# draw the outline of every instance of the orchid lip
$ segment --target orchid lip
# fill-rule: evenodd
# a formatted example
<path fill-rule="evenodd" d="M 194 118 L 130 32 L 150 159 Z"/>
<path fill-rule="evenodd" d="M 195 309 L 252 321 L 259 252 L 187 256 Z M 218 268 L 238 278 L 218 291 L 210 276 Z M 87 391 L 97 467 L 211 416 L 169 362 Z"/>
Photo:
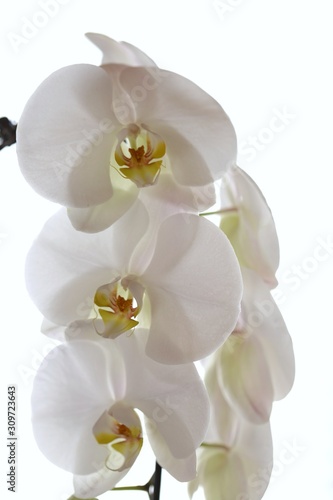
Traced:
<path fill-rule="evenodd" d="M 118 136 L 118 142 L 114 154 L 115 161 L 119 167 L 118 171 L 121 176 L 132 181 L 139 188 L 155 185 L 158 179 L 166 151 L 166 146 L 162 138 L 157 134 L 148 129 L 144 124 L 141 128 L 134 124 L 122 129 Z"/>
<path fill-rule="evenodd" d="M 105 328 L 103 332 L 96 332 L 106 338 L 115 338 L 121 334 L 134 328 L 140 323 L 134 319 L 140 311 L 140 307 L 133 304 L 135 300 L 129 290 L 123 289 L 120 282 L 103 285 L 98 288 L 95 294 L 94 303 L 97 307 L 98 312 L 103 321 Z M 127 294 L 126 298 L 120 294 L 121 293 Z M 119 293 L 119 289 L 124 290 Z"/>
<path fill-rule="evenodd" d="M 131 408 L 127 408 L 126 412 L 129 419 L 127 424 L 119 422 L 113 415 L 111 410 L 104 412 L 95 424 L 93 428 L 93 434 L 98 444 L 106 447 L 108 454 L 104 465 L 110 470 L 117 471 L 121 471 L 129 467 L 133 464 L 139 453 L 143 444 L 142 431 L 140 421 L 135 411 Z"/>

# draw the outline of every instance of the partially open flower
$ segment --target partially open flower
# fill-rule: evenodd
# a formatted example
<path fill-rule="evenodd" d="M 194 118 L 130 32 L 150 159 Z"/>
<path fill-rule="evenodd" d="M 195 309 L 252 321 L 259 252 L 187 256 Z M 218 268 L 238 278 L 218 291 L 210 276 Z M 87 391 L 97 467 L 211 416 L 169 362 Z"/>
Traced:
<path fill-rule="evenodd" d="M 295 362 L 292 341 L 285 323 L 279 310 L 270 293 L 269 286 L 263 282 L 255 272 L 243 269 L 243 276 L 244 292 L 241 307 L 241 314 L 236 328 L 221 348 L 216 352 L 215 361 L 219 382 L 227 400 L 237 413 L 250 422 L 257 424 L 261 424 L 269 420 L 273 402 L 284 398 L 288 393 L 293 385 L 295 373 Z"/>
<path fill-rule="evenodd" d="M 279 262 L 279 244 L 275 226 L 271 211 L 261 191 L 252 179 L 239 167 L 233 165 L 222 179 L 221 197 L 227 205 L 222 215 L 220 227 L 228 237 L 233 246 L 241 266 L 256 271 L 272 289 L 278 284 L 275 275 Z"/>
<path fill-rule="evenodd" d="M 218 383 L 216 365 L 212 364 L 208 370 L 205 380 L 211 403 L 211 418 L 207 433 L 203 444 L 198 451 L 198 470 L 197 477 L 189 483 L 189 492 L 191 499 L 200 486 L 203 488 L 206 500 L 261 500 L 268 485 L 273 464 L 273 455 L 271 431 L 269 423 L 254 425 L 245 420 L 228 405 L 223 391 Z"/>

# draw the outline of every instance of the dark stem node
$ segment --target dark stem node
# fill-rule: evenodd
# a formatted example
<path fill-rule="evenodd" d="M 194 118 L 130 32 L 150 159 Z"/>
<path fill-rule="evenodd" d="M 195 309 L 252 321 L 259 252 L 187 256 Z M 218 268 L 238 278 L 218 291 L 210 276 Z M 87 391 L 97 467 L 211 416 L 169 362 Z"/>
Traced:
<path fill-rule="evenodd" d="M 16 143 L 16 131 L 17 125 L 11 122 L 8 118 L 4 117 L 0 117 L 0 150 L 7 146 L 11 146 L 12 144 Z"/>

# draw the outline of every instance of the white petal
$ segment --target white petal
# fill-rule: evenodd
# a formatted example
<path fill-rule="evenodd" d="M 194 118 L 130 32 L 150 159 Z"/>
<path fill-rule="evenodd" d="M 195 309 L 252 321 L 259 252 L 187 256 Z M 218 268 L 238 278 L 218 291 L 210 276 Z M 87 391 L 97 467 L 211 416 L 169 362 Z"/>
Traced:
<path fill-rule="evenodd" d="M 265 330 L 260 338 L 263 347 L 269 364 L 272 381 L 274 389 L 274 399 L 277 400 L 283 399 L 289 392 L 293 385 L 295 377 L 295 361 L 292 341 L 280 312 L 277 309 L 274 319 L 272 318 L 271 323 Z M 263 324 L 260 330 L 265 329 Z"/>
<path fill-rule="evenodd" d="M 96 342 L 82 341 L 76 341 L 56 347 L 45 359 L 37 373 L 34 383 L 32 395 L 32 419 L 34 432 L 37 443 L 41 450 L 50 461 L 62 468 L 76 474 L 89 474 L 103 467 L 108 454 L 106 448 L 98 444 L 93 435 L 92 430 L 94 425 L 98 419 L 115 401 L 123 398 L 125 387 L 125 367 L 120 353 L 116 347 L 109 351 Z"/>
<path fill-rule="evenodd" d="M 130 336 L 120 336 L 114 342 L 121 346 L 124 353 L 129 372 L 127 379 L 127 393 L 126 400 L 131 406 L 139 409 L 148 417 L 153 425 L 147 432 L 157 430 L 163 437 L 172 455 L 176 458 L 186 458 L 193 453 L 203 440 L 207 428 L 209 416 L 209 401 L 203 384 L 193 364 L 187 364 L 175 366 L 162 365 L 149 358 L 145 354 L 145 348 L 148 335 L 148 331 L 138 329 Z"/>
<path fill-rule="evenodd" d="M 157 68 L 156 63 L 140 49 L 133 45 L 125 41 L 119 42 L 130 51 L 133 59 L 133 64 L 132 62 L 131 66 L 143 66 L 148 67 Z"/>
<path fill-rule="evenodd" d="M 127 183 L 128 189 L 124 189 L 117 184 L 117 177 L 112 177 L 116 181 L 112 183 L 114 191 L 113 196 L 108 200 L 101 204 L 86 208 L 68 208 L 68 215 L 74 228 L 80 231 L 91 233 L 99 232 L 105 230 L 126 213 L 135 202 L 138 195 L 138 190 L 135 185 L 131 183 Z"/>
<path fill-rule="evenodd" d="M 205 384 L 208 392 L 211 405 L 211 410 L 210 423 L 204 441 L 210 443 L 220 443 L 228 448 L 232 448 L 235 444 L 238 435 L 239 427 L 239 419 L 235 417 L 235 412 L 226 401 L 223 389 L 219 383 L 218 378 L 218 371 L 217 363 L 214 361 L 208 369 L 205 376 Z M 219 361 L 218 355 L 215 360 Z"/>
<path fill-rule="evenodd" d="M 189 186 L 195 186 L 204 185 L 220 178 L 223 172 L 235 162 L 237 145 L 235 131 L 228 117 L 218 103 L 199 87 L 192 82 L 177 74 L 160 70 L 155 74 L 144 68 L 124 68 L 120 76 L 120 82 L 124 89 L 132 98 L 136 111 L 137 123 L 144 123 L 154 132 L 159 134 L 166 144 L 166 151 L 170 160 L 171 168 L 177 181 L 181 184 Z"/>
<path fill-rule="evenodd" d="M 214 500 L 218 499 L 227 500 L 232 499 L 261 500 L 268 484 L 273 464 L 272 438 L 269 424 L 254 425 L 240 419 L 240 423 L 237 441 L 231 450 L 224 450 L 218 446 L 200 448 L 198 455 L 198 477 L 190 483 L 189 490 L 192 496 L 201 484 L 204 489 L 206 500 Z"/>
<path fill-rule="evenodd" d="M 65 340 L 65 331 L 63 327 L 53 323 L 44 318 L 42 322 L 41 328 L 41 332 L 44 334 L 48 337 L 56 340 L 62 342 Z"/>
<path fill-rule="evenodd" d="M 245 495 L 246 498 L 248 488 L 247 487 L 244 469 L 242 462 L 236 454 L 230 453 L 221 453 L 210 460 L 206 465 L 205 470 L 206 480 L 204 484 L 204 490 L 207 499 L 213 500 L 218 494 L 220 499 L 221 500 L 225 500 L 241 498 L 241 495 Z"/>
<path fill-rule="evenodd" d="M 153 186 L 148 189 L 142 189 L 139 196 L 141 200 L 150 212 L 155 211 L 159 206 L 159 213 L 164 207 L 165 213 L 169 216 L 178 213 L 197 213 L 214 205 L 215 201 L 215 189 L 214 184 L 209 184 L 205 186 L 195 188 L 183 186 L 177 183 L 171 172 L 165 173 L 163 172 L 160 176 L 158 182 Z"/>
<path fill-rule="evenodd" d="M 104 447 L 96 444 L 92 431 L 96 423 L 105 412 L 117 408 L 117 400 L 127 407 L 138 408 L 146 414 L 154 428 L 147 429 L 147 433 L 157 431 L 163 438 L 172 456 L 178 459 L 189 458 L 200 444 L 205 434 L 208 423 L 209 403 L 203 384 L 193 365 L 182 365 L 175 367 L 161 365 L 146 357 L 144 352 L 148 331 L 140 330 L 128 337 L 124 336 L 112 341 L 97 337 L 95 342 L 77 340 L 58 347 L 46 357 L 36 376 L 32 395 L 33 415 L 33 425 L 37 443 L 47 458 L 60 467 L 81 475 L 90 474 L 102 467 L 106 458 Z M 191 459 L 182 463 L 187 467 L 191 463 Z"/>
<path fill-rule="evenodd" d="M 154 257 L 141 280 L 146 289 L 151 305 L 152 321 L 147 348 L 147 354 L 161 363 L 175 364 L 188 362 L 203 358 L 215 350 L 223 343 L 234 327 L 238 316 L 241 291 L 241 279 L 237 260 L 227 238 L 210 222 L 200 217 L 186 214 L 169 217 L 161 226 L 158 236 Z"/>
<path fill-rule="evenodd" d="M 104 35 L 95 33 L 86 33 L 86 37 L 102 51 L 103 54 L 102 65 L 111 64 L 121 64 L 131 66 L 155 66 L 155 64 L 148 56 L 135 46 L 125 42 L 118 42 Z"/>
<path fill-rule="evenodd" d="M 198 476 L 190 485 L 189 489 L 192 496 L 201 484 L 205 491 L 205 498 L 208 500 L 236 498 L 251 500 L 260 500 L 267 487 L 273 463 L 273 457 L 272 438 L 269 423 L 255 425 L 245 420 L 227 405 L 223 396 L 223 388 L 220 392 L 220 397 L 215 397 L 219 392 L 216 388 L 216 380 L 214 376 L 214 363 L 210 367 L 206 381 L 210 396 L 212 408 L 212 419 L 210 425 L 216 434 L 208 432 L 205 441 L 206 445 L 201 448 L 198 453 Z M 233 418 L 233 426 L 236 431 L 233 435 L 232 440 L 228 439 L 227 448 L 223 435 L 228 436 L 224 429 L 217 426 L 224 426 L 228 420 L 222 416 L 225 411 Z M 222 436 L 221 442 L 218 437 Z"/>
<path fill-rule="evenodd" d="M 64 336 L 66 341 L 77 340 L 83 340 L 98 341 L 100 337 L 97 333 L 103 331 L 103 321 L 100 319 L 92 319 L 90 320 L 81 320 L 75 321 L 71 323 L 66 327 L 62 327 L 64 331 Z"/>
<path fill-rule="evenodd" d="M 75 495 L 79 498 L 86 498 L 90 499 L 110 490 L 118 484 L 124 476 L 129 475 L 126 478 L 126 484 L 134 485 L 137 484 L 144 484 L 149 481 L 155 466 L 155 459 L 150 446 L 148 440 L 144 438 L 143 446 L 140 452 L 140 455 L 137 460 L 130 469 L 119 472 L 114 472 L 109 470 L 105 467 L 99 470 L 94 474 L 83 476 L 74 476 Z M 124 491 L 123 495 L 127 495 Z M 111 494 L 116 496 L 116 493 Z"/>
<path fill-rule="evenodd" d="M 109 165 L 111 152 L 119 125 L 112 111 L 112 82 L 103 69 L 90 65 L 81 64 L 63 68 L 50 75 L 38 88 L 29 100 L 19 121 L 17 132 L 17 152 L 22 173 L 37 192 L 52 201 L 73 207 L 87 207 L 104 202 L 112 196 L 112 188 L 109 176 Z"/>
<path fill-rule="evenodd" d="M 217 449 L 204 449 L 199 451 L 199 470 L 198 475 L 199 482 L 203 487 L 206 500 L 235 500 L 248 498 L 247 493 L 248 490 L 242 462 L 236 454 Z"/>
<path fill-rule="evenodd" d="M 253 423 L 261 424 L 269 420 L 270 415 L 274 398 L 274 393 L 268 364 L 260 342 L 253 336 L 246 338 L 240 338 L 239 341 L 228 340 L 221 350 L 221 356 L 219 366 L 218 364 L 221 385 L 226 394 L 228 400 L 232 407 L 246 419 Z"/>
<path fill-rule="evenodd" d="M 189 481 L 195 477 L 196 473 L 196 454 L 195 452 L 187 458 L 181 459 L 177 459 L 171 454 L 168 446 L 162 436 L 157 429 L 153 422 L 146 418 L 146 425 L 149 430 L 148 436 L 150 444 L 156 457 L 156 459 L 160 466 L 172 475 L 176 479 L 179 481 Z"/>
<path fill-rule="evenodd" d="M 249 500 L 261 500 L 268 485 L 273 465 L 273 448 L 271 432 L 269 423 L 258 425 L 252 425 L 243 421 L 239 435 L 237 446 L 237 454 L 242 461 L 248 488 Z"/>
<path fill-rule="evenodd" d="M 41 332 L 48 337 L 60 342 L 75 340 L 90 340 L 95 341 L 98 337 L 96 334 L 97 330 L 99 332 L 103 330 L 103 324 L 102 320 L 98 319 L 88 320 L 80 320 L 70 323 L 67 327 L 58 325 L 51 322 L 44 318 L 41 327 Z"/>
<path fill-rule="evenodd" d="M 295 362 L 292 341 L 282 316 L 270 293 L 270 286 L 264 283 L 256 273 L 249 270 L 243 269 L 242 273 L 244 284 L 244 295 L 242 303 L 242 314 L 246 327 L 250 334 L 255 335 L 264 350 L 263 354 L 267 361 L 274 390 L 274 399 L 279 400 L 286 396 L 290 390 L 294 382 L 295 372 Z"/>
<path fill-rule="evenodd" d="M 273 287 L 277 284 L 275 275 L 279 262 L 279 246 L 278 239 L 274 222 L 270 209 L 263 195 L 258 187 L 250 177 L 238 167 L 234 166 L 229 171 L 225 177 L 223 185 L 223 189 L 227 189 L 231 198 L 233 205 L 237 207 L 239 211 L 239 222 L 238 226 L 230 236 L 233 245 L 242 265 L 254 270 L 261 275 L 263 279 Z"/>
<path fill-rule="evenodd" d="M 190 498 L 191 499 L 198 489 L 200 485 L 200 479 L 198 476 L 188 483 L 188 494 Z"/>
<path fill-rule="evenodd" d="M 74 487 L 74 493 L 77 498 L 87 499 L 91 499 L 108 491 L 113 489 L 118 482 L 127 474 L 130 469 L 126 469 L 120 472 L 111 470 L 105 467 L 104 467 L 89 475 L 75 475 L 73 479 Z"/>
<path fill-rule="evenodd" d="M 131 274 L 141 274 L 143 269 L 147 267 L 154 253 L 159 230 L 163 221 L 172 215 L 183 213 L 184 220 L 187 220 L 187 214 L 198 214 L 204 205 L 206 208 L 214 204 L 215 196 L 215 189 L 213 185 L 209 185 L 198 188 L 185 187 L 178 184 L 171 173 L 161 173 L 157 184 L 146 189 L 141 189 L 139 195 L 139 199 L 145 206 L 149 215 L 149 227 L 145 235 L 136 249 L 131 262 Z"/>
<path fill-rule="evenodd" d="M 53 323 L 65 325 L 73 321 L 89 318 L 92 310 L 94 295 L 98 287 L 120 276 L 129 265 L 131 254 L 144 233 L 148 223 L 148 217 L 145 209 L 138 201 L 122 218 L 105 231 L 94 235 L 79 232 L 74 230 L 70 223 L 64 210 L 55 215 L 47 222 L 39 236 L 33 245 L 27 257 L 26 272 L 27 287 L 32 298 L 44 316 Z"/>

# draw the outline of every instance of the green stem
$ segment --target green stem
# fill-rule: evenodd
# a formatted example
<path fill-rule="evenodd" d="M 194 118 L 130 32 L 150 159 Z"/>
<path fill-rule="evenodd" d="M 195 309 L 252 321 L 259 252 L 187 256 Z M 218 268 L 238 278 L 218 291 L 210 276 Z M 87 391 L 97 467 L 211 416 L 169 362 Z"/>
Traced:
<path fill-rule="evenodd" d="M 150 500 L 160 500 L 161 478 L 162 469 L 160 465 L 156 462 L 155 471 L 149 481 L 144 485 L 133 486 L 123 487 L 116 487 L 111 490 L 114 491 L 134 491 L 132 490 L 146 491 L 148 495 Z"/>
<path fill-rule="evenodd" d="M 143 486 L 137 485 L 139 486 L 135 486 L 117 487 L 113 488 L 112 491 L 132 491 L 136 490 L 147 491 L 146 487 L 144 484 Z"/>
<path fill-rule="evenodd" d="M 221 209 L 217 211 L 208 212 L 200 213 L 200 216 L 219 215 L 220 214 L 222 215 L 228 213 L 234 213 L 238 211 L 237 207 L 229 207 L 231 208 L 227 208 Z"/>
<path fill-rule="evenodd" d="M 156 462 L 155 471 L 148 482 L 144 485 L 117 487 L 114 488 L 110 491 L 146 491 L 149 497 L 149 500 L 160 500 L 161 480 L 162 469 L 160 465 Z M 73 495 L 67 500 L 81 500 Z M 94 498 L 88 500 L 98 500 Z"/>

